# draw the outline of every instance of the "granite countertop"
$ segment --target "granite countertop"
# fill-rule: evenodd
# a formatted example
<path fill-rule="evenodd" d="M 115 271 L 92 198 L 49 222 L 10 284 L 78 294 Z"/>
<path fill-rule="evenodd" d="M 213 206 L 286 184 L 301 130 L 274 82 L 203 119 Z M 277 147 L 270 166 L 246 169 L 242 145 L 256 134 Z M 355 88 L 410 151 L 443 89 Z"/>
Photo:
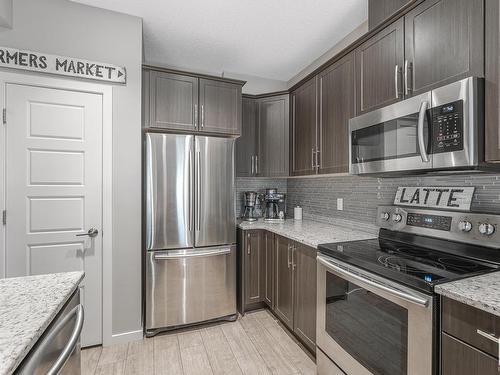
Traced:
<path fill-rule="evenodd" d="M 63 273 L 0 279 L 0 375 L 12 374 L 58 313 L 78 286 L 84 275 L 84 272 L 68 272 Z"/>
<path fill-rule="evenodd" d="M 434 290 L 439 294 L 496 315 L 500 317 L 500 271 L 467 278 L 437 285 Z"/>
<path fill-rule="evenodd" d="M 260 229 L 264 229 L 306 245 L 315 248 L 320 244 L 361 240 L 377 238 L 378 233 L 378 229 L 375 225 L 345 220 L 335 220 L 330 223 L 324 223 L 307 219 L 301 220 L 288 219 L 284 222 L 272 223 L 261 220 L 251 222 L 241 221 L 238 225 L 242 230 Z"/>

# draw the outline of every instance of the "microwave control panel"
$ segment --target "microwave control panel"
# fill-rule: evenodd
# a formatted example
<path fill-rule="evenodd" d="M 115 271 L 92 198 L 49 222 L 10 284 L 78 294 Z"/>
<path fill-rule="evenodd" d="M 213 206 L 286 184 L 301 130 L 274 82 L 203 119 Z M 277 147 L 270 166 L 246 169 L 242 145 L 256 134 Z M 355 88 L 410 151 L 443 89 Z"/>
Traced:
<path fill-rule="evenodd" d="M 463 150 L 464 145 L 463 142 L 464 131 L 463 126 L 463 100 L 459 100 L 457 101 L 431 108 L 432 124 L 432 153 L 436 154 L 438 153 L 458 151 Z"/>

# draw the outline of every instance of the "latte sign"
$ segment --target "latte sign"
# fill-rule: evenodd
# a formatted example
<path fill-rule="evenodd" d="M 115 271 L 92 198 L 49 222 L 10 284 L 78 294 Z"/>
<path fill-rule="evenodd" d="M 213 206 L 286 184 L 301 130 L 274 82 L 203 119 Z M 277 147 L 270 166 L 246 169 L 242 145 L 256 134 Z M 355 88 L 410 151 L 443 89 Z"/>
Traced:
<path fill-rule="evenodd" d="M 452 210 L 470 211 L 470 209 L 475 187 L 398 187 L 395 197 L 394 202 L 395 205 L 409 206 L 425 208 L 438 208 Z"/>

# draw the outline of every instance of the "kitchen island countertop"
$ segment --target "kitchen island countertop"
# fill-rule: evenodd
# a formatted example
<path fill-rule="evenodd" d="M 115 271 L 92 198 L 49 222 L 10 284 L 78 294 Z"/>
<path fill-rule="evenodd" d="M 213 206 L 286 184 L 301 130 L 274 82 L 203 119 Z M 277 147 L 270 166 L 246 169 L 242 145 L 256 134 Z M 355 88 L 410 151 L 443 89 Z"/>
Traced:
<path fill-rule="evenodd" d="M 498 316 L 500 316 L 500 271 L 496 271 L 491 273 L 467 278 L 437 285 L 434 290 L 439 294 L 477 308 Z"/>
<path fill-rule="evenodd" d="M 334 220 L 330 223 L 325 223 L 306 219 L 302 220 L 287 219 L 283 222 L 267 222 L 260 220 L 253 222 L 240 221 L 238 225 L 241 229 L 246 230 L 259 229 L 266 230 L 306 245 L 317 249 L 319 244 L 341 242 L 371 239 L 377 238 L 378 232 L 378 228 L 374 225 L 364 223 L 345 220 Z"/>
<path fill-rule="evenodd" d="M 66 272 L 61 273 L 33 276 L 0 279 L 0 375 L 12 374 L 28 353 L 77 288 L 84 276 L 84 272 Z"/>

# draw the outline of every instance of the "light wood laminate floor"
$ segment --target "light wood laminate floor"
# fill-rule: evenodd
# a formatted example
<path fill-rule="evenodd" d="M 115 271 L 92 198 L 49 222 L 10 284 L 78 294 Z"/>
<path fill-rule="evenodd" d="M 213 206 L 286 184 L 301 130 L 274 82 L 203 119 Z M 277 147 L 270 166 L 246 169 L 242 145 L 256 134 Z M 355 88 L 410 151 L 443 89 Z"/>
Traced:
<path fill-rule="evenodd" d="M 247 314 L 234 322 L 229 322 L 173 333 L 161 335 L 128 344 L 105 347 L 96 347 L 82 350 L 82 375 L 164 374 L 169 375 L 217 375 L 221 374 L 242 375 L 316 375 L 316 368 L 314 359 L 302 349 L 295 339 L 290 336 L 272 314 L 265 309 Z"/>

